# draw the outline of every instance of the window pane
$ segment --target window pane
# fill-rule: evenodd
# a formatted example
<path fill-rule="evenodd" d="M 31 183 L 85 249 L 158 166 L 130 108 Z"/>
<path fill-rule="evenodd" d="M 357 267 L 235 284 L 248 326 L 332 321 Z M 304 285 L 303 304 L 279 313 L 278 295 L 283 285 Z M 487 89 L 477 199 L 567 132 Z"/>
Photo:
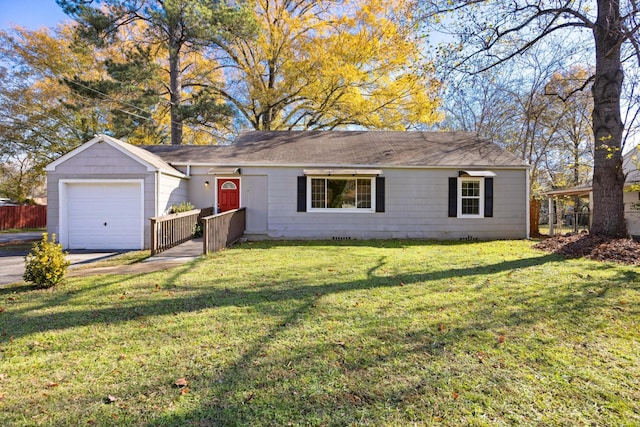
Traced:
<path fill-rule="evenodd" d="M 325 187 L 325 179 L 311 179 L 311 208 L 326 208 Z"/>
<path fill-rule="evenodd" d="M 330 208 L 335 209 L 371 209 L 372 205 L 372 179 L 323 178 L 311 178 L 311 208 L 320 209 Z"/>
<path fill-rule="evenodd" d="M 327 179 L 327 208 L 355 208 L 356 204 L 355 193 L 355 180 L 333 179 Z"/>
<path fill-rule="evenodd" d="M 462 198 L 462 215 L 478 215 L 480 212 L 480 208 L 479 206 L 480 202 L 479 198 Z"/>
<path fill-rule="evenodd" d="M 479 197 L 480 195 L 480 182 L 476 181 L 463 181 L 462 184 L 462 197 Z"/>
<path fill-rule="evenodd" d="M 357 179 L 357 208 L 371 208 L 371 179 Z"/>

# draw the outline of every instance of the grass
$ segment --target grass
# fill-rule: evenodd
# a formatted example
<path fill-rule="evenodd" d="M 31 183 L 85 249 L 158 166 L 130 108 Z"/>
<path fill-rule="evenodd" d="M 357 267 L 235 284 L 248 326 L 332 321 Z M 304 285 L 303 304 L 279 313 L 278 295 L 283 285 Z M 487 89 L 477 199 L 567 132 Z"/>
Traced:
<path fill-rule="evenodd" d="M 0 230 L 0 234 L 9 234 L 27 232 L 35 232 L 39 231 L 44 233 L 45 231 L 46 233 L 46 228 L 26 228 L 22 229 L 8 229 Z"/>
<path fill-rule="evenodd" d="M 578 227 L 578 230 L 576 231 L 574 226 L 565 225 L 559 226 L 556 225 L 554 228 L 554 235 L 561 235 L 588 232 L 588 228 L 583 226 Z M 544 224 L 539 226 L 539 230 L 540 234 L 545 235 L 550 235 L 550 229 L 548 224 Z"/>
<path fill-rule="evenodd" d="M 76 267 L 79 269 L 89 269 L 97 267 L 108 267 L 122 265 L 130 265 L 135 264 L 148 258 L 152 255 L 149 250 L 141 250 L 137 251 L 129 251 L 114 255 L 103 260 L 93 262 Z"/>
<path fill-rule="evenodd" d="M 586 260 L 568 260 L 531 249 L 531 241 L 479 242 L 358 241 L 354 242 L 280 242 L 244 244 L 184 266 L 147 275 L 74 278 L 58 289 L 37 291 L 23 285 L 0 290 L 0 426 L 130 425 L 135 426 L 286 426 L 403 425 L 490 426 L 501 425 L 630 426 L 640 424 L 640 274 L 636 268 Z M 187 387 L 174 386 L 179 378 L 186 378 Z"/>

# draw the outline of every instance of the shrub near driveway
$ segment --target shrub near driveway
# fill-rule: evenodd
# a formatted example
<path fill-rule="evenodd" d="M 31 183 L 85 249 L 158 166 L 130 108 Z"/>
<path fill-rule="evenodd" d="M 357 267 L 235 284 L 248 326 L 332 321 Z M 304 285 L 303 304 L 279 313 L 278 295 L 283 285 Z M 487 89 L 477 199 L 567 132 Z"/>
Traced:
<path fill-rule="evenodd" d="M 584 260 L 570 260 L 533 250 L 527 241 L 465 243 L 451 242 L 373 241 L 365 242 L 280 242 L 244 244 L 184 266 L 148 275 L 70 278 L 61 289 L 33 291 L 18 287 L 0 290 L 0 425 L 12 425 L 420 425 L 638 425 L 640 421 L 639 298 L 640 276 L 636 268 Z"/>

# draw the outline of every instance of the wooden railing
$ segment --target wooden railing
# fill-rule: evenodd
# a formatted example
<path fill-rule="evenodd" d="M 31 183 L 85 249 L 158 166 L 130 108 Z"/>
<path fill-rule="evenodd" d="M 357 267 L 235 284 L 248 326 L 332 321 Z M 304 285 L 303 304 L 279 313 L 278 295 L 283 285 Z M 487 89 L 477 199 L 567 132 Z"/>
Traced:
<path fill-rule="evenodd" d="M 246 208 L 242 208 L 202 218 L 203 234 L 203 253 L 215 252 L 223 249 L 234 243 L 240 239 L 244 233 L 246 222 Z"/>
<path fill-rule="evenodd" d="M 196 233 L 196 227 L 201 213 L 200 209 L 185 212 L 150 218 L 151 224 L 151 256 L 155 255 L 170 248 L 178 245 L 193 238 Z"/>

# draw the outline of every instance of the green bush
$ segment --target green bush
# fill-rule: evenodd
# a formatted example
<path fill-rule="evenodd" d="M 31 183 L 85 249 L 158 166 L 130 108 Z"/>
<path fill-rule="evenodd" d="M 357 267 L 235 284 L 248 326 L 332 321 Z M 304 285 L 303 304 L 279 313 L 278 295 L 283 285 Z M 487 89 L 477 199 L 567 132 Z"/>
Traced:
<path fill-rule="evenodd" d="M 175 205 L 177 204 L 172 205 L 170 209 L 170 213 L 178 213 L 190 211 L 195 209 L 194 205 L 189 202 L 185 201 L 179 204 Z"/>
<path fill-rule="evenodd" d="M 43 233 L 42 241 L 34 243 L 31 251 L 25 258 L 25 271 L 23 278 L 25 281 L 34 283 L 41 288 L 49 288 L 54 286 L 62 281 L 65 275 L 70 262 L 66 259 L 66 254 L 62 249 L 62 245 L 55 243 L 55 234 L 52 234 L 52 239 L 48 241 L 48 233 Z"/>

